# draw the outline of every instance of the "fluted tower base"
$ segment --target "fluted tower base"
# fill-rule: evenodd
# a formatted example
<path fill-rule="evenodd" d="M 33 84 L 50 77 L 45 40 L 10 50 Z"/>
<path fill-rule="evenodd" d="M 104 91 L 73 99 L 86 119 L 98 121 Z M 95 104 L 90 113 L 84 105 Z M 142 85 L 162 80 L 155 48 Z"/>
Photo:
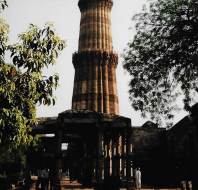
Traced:
<path fill-rule="evenodd" d="M 82 52 L 78 52 L 73 55 L 73 62 L 75 69 L 74 89 L 73 94 L 72 105 L 72 109 L 86 109 L 98 112 L 112 114 L 118 114 L 119 111 L 118 106 L 118 100 L 116 84 L 115 71 L 118 62 L 118 58 L 117 54 L 107 52 L 103 51 L 84 51 Z"/>

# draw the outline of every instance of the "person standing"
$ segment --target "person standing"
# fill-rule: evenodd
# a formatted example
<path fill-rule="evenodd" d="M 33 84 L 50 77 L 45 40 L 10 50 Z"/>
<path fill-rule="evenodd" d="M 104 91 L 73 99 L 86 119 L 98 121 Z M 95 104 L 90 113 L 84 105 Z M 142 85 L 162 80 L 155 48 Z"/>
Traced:
<path fill-rule="evenodd" d="M 42 175 L 42 171 L 43 170 L 39 169 L 37 171 L 38 178 L 36 184 L 36 190 L 40 189 L 41 187 Z"/>
<path fill-rule="evenodd" d="M 135 172 L 135 179 L 136 189 L 139 190 L 141 189 L 141 172 L 139 167 L 138 167 Z"/>

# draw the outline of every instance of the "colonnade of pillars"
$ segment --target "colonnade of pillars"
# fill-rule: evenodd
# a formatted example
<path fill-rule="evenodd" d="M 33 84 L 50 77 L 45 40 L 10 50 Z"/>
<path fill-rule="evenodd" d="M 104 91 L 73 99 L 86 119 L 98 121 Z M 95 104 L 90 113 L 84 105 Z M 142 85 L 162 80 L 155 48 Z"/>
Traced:
<path fill-rule="evenodd" d="M 97 167 L 98 173 L 97 177 L 98 182 L 99 182 L 110 176 L 115 177 L 117 177 L 122 180 L 122 179 L 129 180 L 133 177 L 133 173 L 131 161 L 131 157 L 130 156 L 132 152 L 132 147 L 130 133 L 125 132 L 123 133 L 119 133 L 112 135 L 99 134 L 98 137 L 98 169 Z"/>
<path fill-rule="evenodd" d="M 93 158 L 92 162 L 95 162 L 94 166 L 93 171 L 96 171 L 93 174 L 96 178 L 97 183 L 103 183 L 106 177 L 107 178 L 111 176 L 121 180 L 131 181 L 133 175 L 131 155 L 132 151 L 131 137 L 130 134 L 132 133 L 126 131 L 117 133 L 113 132 L 111 133 L 105 134 L 105 132 L 99 132 L 97 141 L 98 139 L 96 150 L 97 153 L 95 159 Z M 55 182 L 55 190 L 60 190 L 61 188 L 60 180 L 61 180 L 60 174 L 59 172 L 62 166 L 61 165 L 62 160 L 61 156 L 61 152 L 62 132 L 60 131 L 58 132 L 57 133 L 57 145 L 55 174 L 54 178 Z M 85 152 L 87 151 L 86 149 Z"/>

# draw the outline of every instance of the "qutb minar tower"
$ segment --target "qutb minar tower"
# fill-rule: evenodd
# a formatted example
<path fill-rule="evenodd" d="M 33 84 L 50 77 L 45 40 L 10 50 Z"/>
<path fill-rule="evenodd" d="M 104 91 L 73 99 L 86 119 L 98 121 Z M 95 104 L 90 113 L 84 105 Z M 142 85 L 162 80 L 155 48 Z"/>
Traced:
<path fill-rule="evenodd" d="M 83 109 L 90 110 L 103 113 L 119 115 L 118 100 L 116 81 L 116 69 L 118 61 L 118 55 L 113 52 L 110 15 L 113 3 L 112 0 L 79 0 L 78 4 L 81 12 L 80 32 L 79 39 L 79 43 L 78 52 L 73 54 L 73 63 L 75 70 L 75 74 L 73 94 L 72 103 L 72 109 Z"/>

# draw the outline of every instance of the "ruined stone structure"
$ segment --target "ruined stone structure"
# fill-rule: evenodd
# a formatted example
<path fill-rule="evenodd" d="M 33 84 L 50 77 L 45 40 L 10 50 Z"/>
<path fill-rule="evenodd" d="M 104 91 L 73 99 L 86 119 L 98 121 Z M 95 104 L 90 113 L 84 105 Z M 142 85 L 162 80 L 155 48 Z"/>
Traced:
<path fill-rule="evenodd" d="M 41 150 L 33 153 L 29 162 L 36 168 L 47 168 L 54 172 L 54 188 L 58 190 L 64 189 L 64 181 L 61 176 L 61 172 L 69 171 L 71 180 L 76 180 L 82 184 L 82 187 L 90 186 L 96 189 L 116 189 L 120 187 L 125 187 L 132 186 L 133 174 L 132 165 L 131 124 L 131 120 L 125 117 L 106 114 L 85 110 L 68 110 L 59 114 L 58 118 L 44 118 L 40 120 L 39 125 L 33 128 L 32 135 L 45 134 L 55 134 L 55 136 L 50 138 L 43 138 L 42 142 L 43 142 Z M 62 143 L 68 143 L 68 150 L 64 151 L 61 148 Z"/>
<path fill-rule="evenodd" d="M 74 85 L 72 103 L 72 109 L 64 111 L 54 118 L 45 118 L 40 121 L 38 126 L 33 126 L 32 135 L 44 134 L 53 134 L 54 136 L 48 138 L 43 135 L 42 144 L 39 151 L 30 153 L 29 160 L 30 165 L 35 169 L 44 167 L 49 169 L 53 174 L 53 185 L 55 190 L 59 190 L 64 189 L 64 181 L 62 177 L 62 171 L 69 171 L 70 178 L 79 182 L 84 187 L 88 186 L 97 189 L 104 190 L 117 189 L 121 187 L 130 189 L 133 185 L 133 167 L 141 167 L 144 184 L 160 187 L 170 185 L 178 185 L 181 180 L 192 180 L 195 185 L 198 180 L 197 175 L 198 167 L 194 167 L 198 160 L 198 147 L 197 136 L 198 132 L 197 113 L 197 104 L 193 109 L 191 117 L 187 117 L 177 124 L 170 130 L 161 129 L 151 122 L 148 122 L 141 127 L 131 127 L 131 120 L 125 117 L 119 116 L 118 101 L 115 72 L 118 61 L 118 56 L 114 53 L 112 45 L 110 16 L 111 10 L 113 4 L 112 0 L 79 0 L 79 6 L 81 13 L 79 44 L 78 52 L 73 54 L 73 63 L 75 71 Z M 61 147 L 63 143 L 67 143 L 68 149 L 63 151 Z M 181 175 L 177 179 L 174 177 Z"/>
<path fill-rule="evenodd" d="M 197 176 L 198 166 L 197 164 L 198 160 L 198 103 L 192 106 L 190 110 L 190 114 L 185 117 L 176 124 L 169 130 L 167 132 L 167 156 L 168 156 L 167 160 L 169 164 L 169 167 L 173 168 L 172 169 L 172 181 L 177 181 L 175 182 L 182 181 L 191 181 L 193 185 L 193 189 L 198 189 L 198 174 Z"/>
<path fill-rule="evenodd" d="M 118 55 L 113 52 L 112 42 L 110 17 L 111 9 L 113 4 L 112 0 L 79 0 L 78 4 L 81 12 L 79 43 L 78 52 L 73 54 L 73 63 L 75 70 L 74 87 L 73 91 L 72 106 L 72 110 L 67 110 L 59 114 L 57 118 L 46 118 L 40 121 L 38 126 L 33 129 L 32 134 L 54 134 L 54 138 L 43 140 L 43 150 L 44 162 L 45 167 L 49 168 L 54 173 L 54 189 L 63 189 L 64 184 L 61 175 L 61 171 L 69 171 L 70 178 L 79 182 L 84 186 L 94 187 L 96 189 L 117 189 L 120 187 L 131 187 L 133 182 L 132 157 L 131 132 L 132 128 L 130 119 L 125 117 L 119 116 L 118 101 L 116 82 L 116 69 L 118 61 Z M 64 153 L 61 148 L 62 143 L 68 143 L 68 149 Z M 37 163 L 37 167 L 42 167 Z M 35 157 L 32 162 L 37 159 Z M 38 153 L 33 154 L 38 156 Z"/>
<path fill-rule="evenodd" d="M 163 187 L 181 187 L 181 182 L 185 181 L 193 184 L 193 189 L 198 189 L 198 177 L 197 172 L 198 168 L 197 164 L 198 160 L 198 104 L 196 104 L 191 107 L 191 113 L 185 117 L 177 123 L 171 128 L 167 130 L 164 128 L 160 128 L 150 122 L 146 122 L 143 126 L 139 127 L 134 127 L 133 125 L 132 131 L 133 161 L 134 167 L 141 166 L 142 174 L 142 183 L 148 186 Z"/>
<path fill-rule="evenodd" d="M 116 76 L 115 72 L 118 61 L 118 55 L 113 52 L 111 29 L 111 22 L 110 17 L 111 9 L 113 4 L 112 0 L 80 0 L 78 4 L 81 12 L 80 32 L 79 39 L 79 43 L 78 52 L 73 54 L 73 64 L 75 68 L 75 74 L 73 94 L 72 105 L 72 109 L 84 109 L 91 110 L 103 113 L 112 114 L 119 114 L 118 104 L 118 100 L 116 82 Z"/>

